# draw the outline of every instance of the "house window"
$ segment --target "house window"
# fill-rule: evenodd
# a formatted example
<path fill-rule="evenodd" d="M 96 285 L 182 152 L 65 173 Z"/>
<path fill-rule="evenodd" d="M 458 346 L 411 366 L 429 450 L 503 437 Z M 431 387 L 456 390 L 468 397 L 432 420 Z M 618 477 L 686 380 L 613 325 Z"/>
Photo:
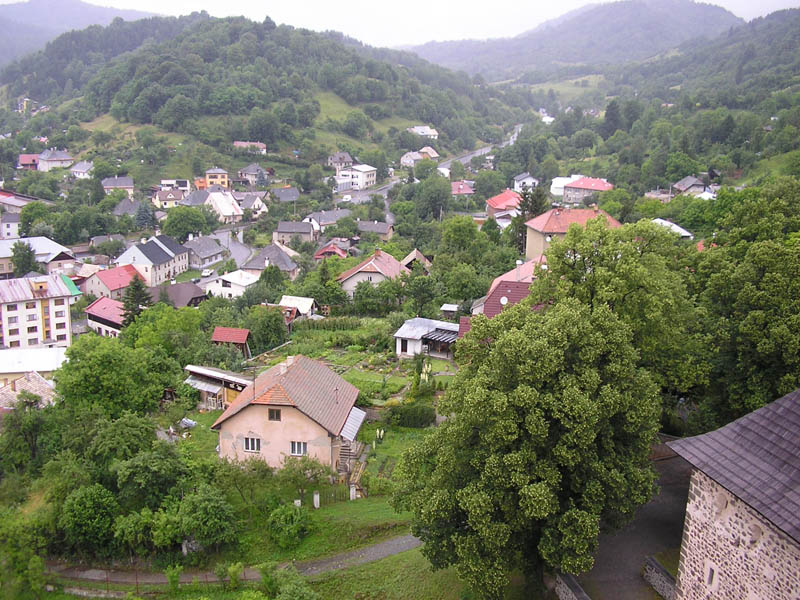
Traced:
<path fill-rule="evenodd" d="M 260 452 L 260 442 L 261 442 L 260 438 L 256 438 L 244 437 L 244 450 L 248 452 Z"/>
<path fill-rule="evenodd" d="M 27 321 L 29 322 L 37 320 L 37 316 L 39 315 L 33 314 L 28 314 L 27 317 Z"/>
<path fill-rule="evenodd" d="M 268 420 L 271 421 L 281 421 L 281 410 L 279 409 L 268 409 Z"/>
<path fill-rule="evenodd" d="M 17 304 L 8 304 L 6 308 L 7 311 L 16 311 L 17 309 Z"/>
<path fill-rule="evenodd" d="M 36 326 L 32 326 L 27 328 L 27 332 L 30 333 L 37 333 L 38 331 L 38 327 Z"/>
<path fill-rule="evenodd" d="M 10 324 L 14 324 L 18 322 L 18 317 L 14 316 L 8 318 L 8 323 Z"/>
<path fill-rule="evenodd" d="M 10 336 L 14 336 L 19 335 L 19 329 L 11 329 L 8 331 L 8 335 Z"/>
<path fill-rule="evenodd" d="M 291 441 L 291 456 L 303 456 L 307 454 L 307 442 L 299 442 Z"/>
<path fill-rule="evenodd" d="M 55 317 L 58 318 L 64 317 L 65 313 L 63 310 L 61 311 L 56 311 L 55 313 Z"/>
<path fill-rule="evenodd" d="M 231 286 L 231 282 L 226 280 L 222 280 L 221 284 L 223 288 L 230 288 Z"/>
<path fill-rule="evenodd" d="M 55 299 L 54 304 L 58 306 L 63 305 L 64 305 L 64 299 L 62 298 L 57 298 L 59 299 Z"/>
<path fill-rule="evenodd" d="M 27 302 L 26 305 L 26 309 L 35 309 L 36 307 L 36 303 L 34 302 Z"/>
<path fill-rule="evenodd" d="M 35 346 L 39 344 L 39 342 L 38 338 L 32 338 L 28 339 L 28 345 L 31 346 Z"/>
<path fill-rule="evenodd" d="M 56 324 L 56 329 L 65 329 L 66 325 L 64 322 L 61 322 Z"/>
<path fill-rule="evenodd" d="M 66 334 L 61 334 L 56 337 L 57 341 L 65 341 L 66 339 Z"/>
<path fill-rule="evenodd" d="M 707 574 L 707 576 L 706 583 L 709 587 L 713 585 L 715 576 L 715 572 L 714 568 L 710 567 L 709 568 Z"/>
<path fill-rule="evenodd" d="M 10 347 L 18 347 L 20 346 L 20 342 L 18 340 L 16 341 L 11 341 L 9 344 Z"/>

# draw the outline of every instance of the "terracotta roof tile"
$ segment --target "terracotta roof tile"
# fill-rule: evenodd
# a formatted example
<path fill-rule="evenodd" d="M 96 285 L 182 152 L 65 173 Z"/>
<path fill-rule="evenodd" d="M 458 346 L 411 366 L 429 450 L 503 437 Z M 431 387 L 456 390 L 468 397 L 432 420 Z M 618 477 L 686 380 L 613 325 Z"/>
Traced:
<path fill-rule="evenodd" d="M 518 207 L 521 200 L 520 194 L 507 188 L 505 191 L 487 200 L 487 204 L 491 207 L 498 210 L 506 210 Z"/>
<path fill-rule="evenodd" d="M 600 209 L 588 208 L 584 209 L 578 208 L 554 208 L 526 222 L 526 226 L 539 232 L 552 234 L 557 233 L 566 233 L 573 222 L 585 227 L 587 220 L 603 215 L 606 219 L 609 227 L 616 228 L 622 226 L 619 222 L 604 211 Z"/>
<path fill-rule="evenodd" d="M 127 288 L 134 277 L 138 277 L 142 279 L 133 265 L 123 265 L 111 269 L 98 271 L 95 275 L 111 292 L 121 289 Z"/>
<path fill-rule="evenodd" d="M 338 281 L 343 282 L 359 272 L 377 272 L 382 274 L 388 278 L 394 278 L 410 271 L 405 267 L 391 255 L 377 248 L 374 254 L 352 268 L 339 275 Z"/>
<path fill-rule="evenodd" d="M 610 183 L 602 179 L 588 177 L 584 177 L 573 182 L 566 184 L 564 188 L 570 188 L 588 190 L 598 192 L 602 192 L 611 190 L 615 187 Z"/>
<path fill-rule="evenodd" d="M 229 343 L 242 344 L 246 343 L 250 333 L 248 329 L 221 327 L 217 326 L 214 330 L 211 340 L 212 342 Z"/>

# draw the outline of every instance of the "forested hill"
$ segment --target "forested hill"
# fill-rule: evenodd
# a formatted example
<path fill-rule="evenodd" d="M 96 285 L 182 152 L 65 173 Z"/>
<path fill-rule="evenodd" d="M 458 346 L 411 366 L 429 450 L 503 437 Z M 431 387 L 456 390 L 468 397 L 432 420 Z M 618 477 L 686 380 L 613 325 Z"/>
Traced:
<path fill-rule="evenodd" d="M 0 84 L 9 85 L 9 94 L 13 96 L 26 95 L 43 102 L 63 95 L 67 99 L 76 94 L 111 59 L 123 53 L 135 50 L 148 40 L 155 43 L 174 38 L 190 26 L 210 18 L 206 12 L 180 17 L 155 17 L 133 21 L 115 20 L 106 27 L 94 25 L 85 29 L 67 32 L 48 43 L 44 49 L 26 56 L 7 66 L 0 74 Z"/>
<path fill-rule="evenodd" d="M 0 25 L 3 31 L 3 38 L 0 44 L 0 66 L 7 64 L 19 57 L 43 47 L 47 41 L 52 40 L 60 34 L 75 29 L 82 29 L 92 25 L 107 25 L 117 18 L 128 20 L 142 19 L 153 14 L 132 10 L 124 10 L 93 5 L 77 0 L 29 0 L 25 2 L 0 5 Z"/>
<path fill-rule="evenodd" d="M 616 85 L 615 94 L 635 93 L 668 101 L 683 97 L 696 96 L 703 105 L 721 105 L 733 108 L 752 108 L 780 90 L 800 90 L 800 8 L 775 12 L 765 17 L 756 19 L 710 41 L 698 41 L 684 46 L 677 56 L 621 67 L 606 74 Z"/>
<path fill-rule="evenodd" d="M 598 5 L 543 28 L 538 28 L 515 37 L 482 41 L 471 40 L 444 42 L 432 42 L 412 48 L 413 52 L 434 63 L 472 74 L 479 73 L 491 81 L 518 76 L 526 71 L 539 70 L 578 64 L 596 65 L 646 59 L 671 49 L 690 39 L 702 36 L 712 38 L 732 27 L 742 24 L 742 20 L 721 7 L 681 0 L 627 0 L 620 2 Z"/>

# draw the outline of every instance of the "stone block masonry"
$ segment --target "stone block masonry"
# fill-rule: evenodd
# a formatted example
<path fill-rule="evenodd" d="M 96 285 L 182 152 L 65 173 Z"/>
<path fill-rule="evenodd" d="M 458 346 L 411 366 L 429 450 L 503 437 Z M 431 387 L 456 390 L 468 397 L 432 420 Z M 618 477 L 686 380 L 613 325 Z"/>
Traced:
<path fill-rule="evenodd" d="M 676 592 L 675 585 L 675 578 L 653 557 L 647 557 L 645 562 L 643 575 L 644 579 L 648 582 L 659 595 L 666 600 L 674 600 Z"/>
<path fill-rule="evenodd" d="M 584 591 L 576 579 L 572 575 L 560 573 L 556 575 L 555 592 L 560 600 L 592 600 Z"/>

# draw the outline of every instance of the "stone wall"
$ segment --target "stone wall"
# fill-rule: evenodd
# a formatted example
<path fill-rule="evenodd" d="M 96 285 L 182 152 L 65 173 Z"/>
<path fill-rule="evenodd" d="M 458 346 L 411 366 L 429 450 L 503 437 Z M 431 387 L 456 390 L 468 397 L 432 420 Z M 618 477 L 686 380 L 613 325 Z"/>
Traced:
<path fill-rule="evenodd" d="M 560 600 L 592 600 L 583 590 L 575 578 L 571 575 L 558 573 L 556 576 L 555 589 L 556 594 Z"/>
<path fill-rule="evenodd" d="M 645 563 L 643 575 L 644 579 L 648 582 L 659 595 L 666 600 L 674 600 L 676 591 L 675 586 L 675 578 L 653 557 L 647 557 Z"/>
<path fill-rule="evenodd" d="M 698 470 L 693 470 L 686 513 L 677 583 L 676 600 L 690 600 L 712 598 L 716 600 L 782 600 L 800 598 L 800 545 L 770 523 L 748 505 Z"/>

